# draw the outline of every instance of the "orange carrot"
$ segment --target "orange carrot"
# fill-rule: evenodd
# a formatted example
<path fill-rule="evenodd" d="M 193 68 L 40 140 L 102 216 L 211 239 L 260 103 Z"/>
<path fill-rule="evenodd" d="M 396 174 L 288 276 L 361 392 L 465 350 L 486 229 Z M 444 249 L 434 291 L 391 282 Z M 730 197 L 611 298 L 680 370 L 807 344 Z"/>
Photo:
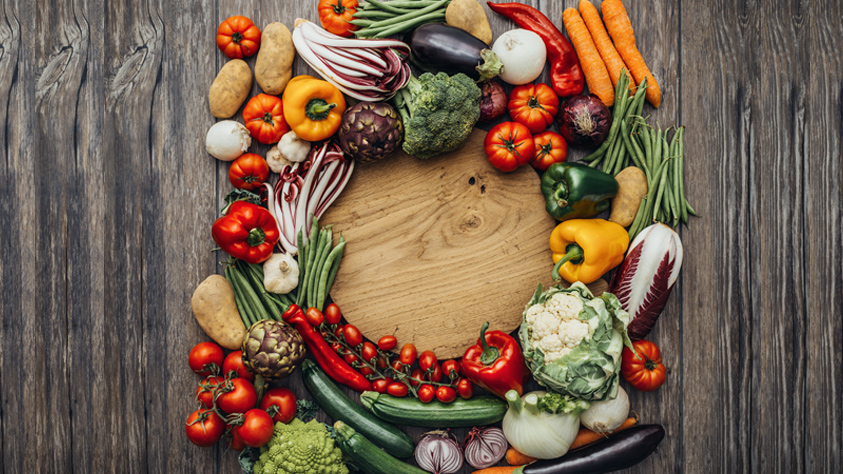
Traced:
<path fill-rule="evenodd" d="M 576 52 L 590 92 L 596 95 L 607 106 L 612 106 L 614 102 L 614 89 L 607 69 L 582 18 L 577 10 L 573 8 L 569 8 L 563 11 L 563 21 L 569 37 Z"/>
<path fill-rule="evenodd" d="M 524 467 L 522 466 L 495 466 L 479 470 L 473 471 L 472 474 L 511 474 L 515 473 L 517 469 Z"/>
<path fill-rule="evenodd" d="M 613 44 L 611 39 L 608 34 L 597 10 L 589 0 L 580 0 L 579 7 L 579 11 L 584 21 L 598 51 L 606 66 L 613 85 L 616 87 L 622 70 L 627 67 Z M 630 89 L 634 91 L 635 87 L 634 81 L 630 81 Z"/>
<path fill-rule="evenodd" d="M 601 5 L 604 22 L 617 50 L 628 67 L 637 84 L 640 84 L 646 76 L 648 85 L 645 95 L 648 101 L 656 108 L 660 105 L 661 97 L 661 92 L 656 80 L 648 68 L 635 43 L 635 36 L 626 10 L 621 0 L 604 0 Z"/>
<path fill-rule="evenodd" d="M 524 454 L 518 451 L 515 448 L 511 447 L 506 451 L 506 460 L 508 464 L 515 466 L 527 464 L 532 463 L 538 459 Z"/>
<path fill-rule="evenodd" d="M 624 422 L 624 423 L 609 435 L 601 433 L 597 433 L 585 427 L 581 427 L 575 439 L 569 448 L 569 451 L 590 445 L 608 438 L 610 436 L 633 426 L 638 422 L 637 417 L 629 417 Z"/>

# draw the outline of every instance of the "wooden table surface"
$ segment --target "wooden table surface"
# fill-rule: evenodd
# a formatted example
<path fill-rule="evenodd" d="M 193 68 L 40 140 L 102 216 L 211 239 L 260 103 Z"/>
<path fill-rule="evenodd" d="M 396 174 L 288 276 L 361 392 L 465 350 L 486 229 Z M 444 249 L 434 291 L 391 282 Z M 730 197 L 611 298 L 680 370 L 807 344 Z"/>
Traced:
<path fill-rule="evenodd" d="M 225 59 L 212 40 L 219 21 L 233 14 L 246 14 L 262 27 L 275 20 L 290 25 L 298 16 L 316 20 L 316 1 L 193 0 L 111 1 L 7 0 L 0 9 L 0 190 L 0 273 L 0 389 L 0 473 L 239 472 L 234 455 L 221 447 L 201 450 L 188 443 L 183 428 L 197 381 L 185 362 L 189 347 L 205 338 L 190 312 L 189 297 L 202 278 L 221 270 L 209 230 L 228 188 L 227 167 L 204 152 L 204 134 L 214 121 L 207 106 L 207 90 Z M 681 278 L 652 337 L 660 346 L 669 372 L 667 384 L 653 394 L 632 393 L 632 405 L 644 421 L 664 424 L 668 435 L 656 453 L 630 472 L 748 472 L 809 473 L 842 472 L 843 390 L 843 241 L 841 237 L 841 134 L 843 130 L 843 4 L 835 0 L 625 0 L 642 52 L 661 84 L 664 98 L 659 110 L 645 109 L 662 124 L 686 125 L 686 189 L 690 201 L 703 216 L 681 231 L 686 254 Z M 531 0 L 560 26 L 562 9 L 576 5 L 576 0 Z M 496 35 L 512 25 L 489 13 Z M 297 374 L 287 382 L 300 397 L 305 392 Z M 308 71 L 297 59 L 296 73 Z"/>

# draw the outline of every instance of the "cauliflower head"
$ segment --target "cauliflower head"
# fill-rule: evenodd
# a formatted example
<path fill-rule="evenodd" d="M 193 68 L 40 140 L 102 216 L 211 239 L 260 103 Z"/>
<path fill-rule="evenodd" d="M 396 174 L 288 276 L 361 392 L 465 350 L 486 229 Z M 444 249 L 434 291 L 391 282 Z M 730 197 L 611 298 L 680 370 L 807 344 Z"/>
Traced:
<path fill-rule="evenodd" d="M 342 454 L 330 436 L 326 427 L 315 420 L 305 423 L 296 418 L 290 424 L 276 423 L 272 439 L 260 449 L 261 454 L 254 466 L 254 474 L 348 474 L 350 470 L 342 463 Z"/>
<path fill-rule="evenodd" d="M 613 294 L 605 293 L 596 299 L 584 284 L 577 282 L 569 288 L 552 287 L 543 293 L 540 285 L 525 310 L 519 334 L 525 358 L 538 382 L 549 389 L 581 400 L 596 401 L 615 397 L 617 393 L 622 349 L 626 345 L 632 346 L 625 331 L 630 319 L 628 313 L 622 309 L 619 301 Z"/>

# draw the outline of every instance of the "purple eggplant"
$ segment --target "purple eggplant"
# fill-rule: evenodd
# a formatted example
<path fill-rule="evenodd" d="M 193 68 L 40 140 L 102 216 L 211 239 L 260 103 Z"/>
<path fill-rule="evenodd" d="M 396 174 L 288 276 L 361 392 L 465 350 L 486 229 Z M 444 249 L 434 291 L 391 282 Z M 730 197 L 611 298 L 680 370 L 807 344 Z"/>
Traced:
<path fill-rule="evenodd" d="M 405 37 L 405 42 L 411 47 L 411 62 L 420 69 L 433 72 L 445 72 L 451 75 L 458 73 L 463 73 L 476 80 L 484 81 L 496 76 L 500 73 L 502 65 L 496 54 L 491 51 L 487 44 L 463 30 L 458 28 L 439 23 L 430 23 L 417 27 Z"/>

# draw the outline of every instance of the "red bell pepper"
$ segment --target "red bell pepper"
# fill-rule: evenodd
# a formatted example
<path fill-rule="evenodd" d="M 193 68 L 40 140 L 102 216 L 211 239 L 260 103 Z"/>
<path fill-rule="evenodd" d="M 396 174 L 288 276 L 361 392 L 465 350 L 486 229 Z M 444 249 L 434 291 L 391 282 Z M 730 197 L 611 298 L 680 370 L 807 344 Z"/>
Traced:
<path fill-rule="evenodd" d="M 516 390 L 519 395 L 523 395 L 523 387 L 529 380 L 531 374 L 525 363 L 520 347 L 514 338 L 501 331 L 487 331 L 489 323 L 487 322 L 482 325 L 480 338 L 476 344 L 468 348 L 463 357 L 461 365 L 463 375 L 475 384 L 503 398 L 508 390 Z"/>
<path fill-rule="evenodd" d="M 487 2 L 489 8 L 513 21 L 520 27 L 538 34 L 543 40 L 546 46 L 547 54 L 547 59 L 550 65 L 550 77 L 554 91 L 561 97 L 567 97 L 582 94 L 584 87 L 584 77 L 576 53 L 571 45 L 556 26 L 542 13 L 537 9 L 531 6 L 516 2 L 502 4 L 498 3 Z"/>
<path fill-rule="evenodd" d="M 212 237 L 219 247 L 233 257 L 254 264 L 261 263 L 270 257 L 280 235 L 275 220 L 268 210 L 262 207 L 246 201 L 237 201 L 228 206 L 224 216 L 217 219 L 212 226 Z"/>

